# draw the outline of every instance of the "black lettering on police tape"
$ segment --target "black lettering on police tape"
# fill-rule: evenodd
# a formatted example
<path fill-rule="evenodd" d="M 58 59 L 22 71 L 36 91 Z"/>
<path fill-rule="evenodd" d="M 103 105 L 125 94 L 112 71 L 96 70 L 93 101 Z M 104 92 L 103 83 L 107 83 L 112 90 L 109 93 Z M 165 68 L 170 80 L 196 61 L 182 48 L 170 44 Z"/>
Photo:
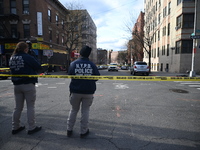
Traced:
<path fill-rule="evenodd" d="M 116 79 L 128 79 L 125 77 L 116 77 Z"/>
<path fill-rule="evenodd" d="M 167 77 L 155 77 L 155 79 L 166 80 L 167 80 Z"/>
<path fill-rule="evenodd" d="M 105 76 L 101 79 L 108 79 L 113 80 L 114 77 L 111 76 L 107 77 L 109 76 Z"/>

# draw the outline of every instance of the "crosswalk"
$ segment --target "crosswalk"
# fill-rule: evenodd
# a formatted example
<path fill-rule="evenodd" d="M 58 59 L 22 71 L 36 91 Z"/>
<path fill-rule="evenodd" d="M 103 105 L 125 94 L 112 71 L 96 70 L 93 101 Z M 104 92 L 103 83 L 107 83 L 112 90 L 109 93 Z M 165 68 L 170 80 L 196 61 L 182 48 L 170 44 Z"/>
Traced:
<path fill-rule="evenodd" d="M 200 90 L 200 81 L 174 81 L 176 82 L 180 83 L 179 84 L 184 86 L 184 85 L 188 86 L 192 88 L 196 88 L 196 89 Z"/>

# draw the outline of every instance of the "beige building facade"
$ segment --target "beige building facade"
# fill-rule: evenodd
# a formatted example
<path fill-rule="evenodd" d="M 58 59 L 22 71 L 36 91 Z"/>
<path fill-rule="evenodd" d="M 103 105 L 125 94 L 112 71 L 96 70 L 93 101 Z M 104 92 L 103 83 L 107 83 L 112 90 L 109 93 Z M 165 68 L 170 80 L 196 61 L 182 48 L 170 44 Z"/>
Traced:
<path fill-rule="evenodd" d="M 192 66 L 192 62 L 194 62 L 194 70 L 196 73 L 200 73 L 200 40 L 198 39 L 195 40 L 195 49 L 193 49 L 193 39 L 191 38 L 191 34 L 194 33 L 195 11 L 195 0 L 144 0 L 145 16 L 145 25 L 144 29 L 145 33 L 145 37 L 149 35 L 149 39 L 151 43 L 151 71 L 163 71 L 179 73 L 184 73 L 191 70 Z M 197 12 L 196 15 L 197 17 L 196 22 L 196 35 L 200 35 L 200 2 L 196 2 L 196 8 Z M 146 52 L 144 52 L 144 61 L 149 62 L 149 54 Z M 192 54 L 194 51 L 194 61 L 192 61 Z"/>

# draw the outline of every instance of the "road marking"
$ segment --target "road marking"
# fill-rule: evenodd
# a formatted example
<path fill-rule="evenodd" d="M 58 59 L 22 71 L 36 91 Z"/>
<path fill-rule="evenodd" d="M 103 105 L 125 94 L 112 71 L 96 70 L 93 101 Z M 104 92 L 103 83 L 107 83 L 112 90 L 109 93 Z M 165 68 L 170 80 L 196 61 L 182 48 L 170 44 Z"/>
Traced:
<path fill-rule="evenodd" d="M 200 86 L 200 82 L 183 82 L 180 84 L 199 84 Z"/>
<path fill-rule="evenodd" d="M 187 85 L 190 87 L 200 87 L 200 85 Z"/>
<path fill-rule="evenodd" d="M 124 89 L 129 88 L 127 84 L 119 83 L 112 83 L 115 85 L 115 89 Z"/>
<path fill-rule="evenodd" d="M 45 85 L 43 86 L 45 86 L 49 84 L 47 83 L 44 84 L 40 83 L 36 83 L 35 87 L 36 86 L 37 87 Z"/>

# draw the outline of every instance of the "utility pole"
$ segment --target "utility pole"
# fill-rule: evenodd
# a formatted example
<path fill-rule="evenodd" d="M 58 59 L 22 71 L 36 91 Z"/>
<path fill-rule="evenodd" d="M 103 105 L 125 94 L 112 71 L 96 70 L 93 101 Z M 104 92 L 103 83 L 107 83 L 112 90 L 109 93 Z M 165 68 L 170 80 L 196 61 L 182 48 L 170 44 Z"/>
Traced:
<path fill-rule="evenodd" d="M 197 45 L 196 47 L 197 41 L 196 43 L 196 38 L 193 38 L 193 43 L 192 58 L 191 70 L 189 76 L 190 77 L 195 77 L 196 75 L 195 70 L 194 72 L 194 67 L 195 55 L 196 49 Z M 194 36 L 196 36 L 196 28 L 197 14 L 197 1 L 199 0 L 195 0 L 195 6 L 194 21 Z"/>

